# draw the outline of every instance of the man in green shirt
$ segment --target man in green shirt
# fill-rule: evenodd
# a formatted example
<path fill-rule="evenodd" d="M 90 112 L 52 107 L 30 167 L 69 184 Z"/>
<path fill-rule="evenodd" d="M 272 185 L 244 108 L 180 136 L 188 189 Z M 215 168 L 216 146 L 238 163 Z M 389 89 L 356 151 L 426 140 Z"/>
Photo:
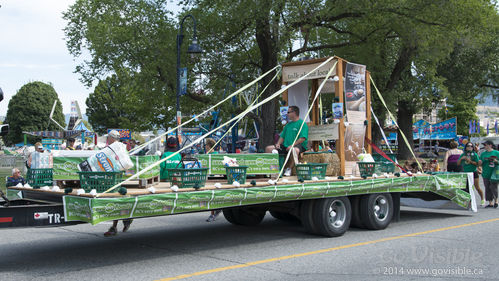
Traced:
<path fill-rule="evenodd" d="M 485 191 L 486 199 L 489 203 L 485 208 L 498 207 L 498 192 L 497 183 L 490 180 L 495 169 L 495 168 L 499 163 L 499 151 L 495 150 L 495 146 L 493 142 L 488 140 L 483 143 L 485 151 L 481 153 L 479 163 L 482 167 L 482 176 L 485 187 Z"/>
<path fill-rule="evenodd" d="M 161 163 L 160 164 L 160 180 L 163 181 L 168 181 L 169 179 L 169 174 L 168 169 L 176 168 L 181 160 L 181 156 L 180 154 L 176 154 L 176 155 L 165 161 Z M 160 158 L 163 159 L 177 152 L 177 139 L 174 137 L 169 137 L 166 142 L 164 154 Z"/>
<path fill-rule="evenodd" d="M 268 153 L 272 153 L 273 150 L 277 150 L 281 154 L 287 154 L 290 149 L 293 148 L 296 154 L 296 155 L 307 150 L 308 136 L 308 125 L 304 121 L 299 118 L 300 114 L 298 106 L 289 106 L 287 114 L 288 118 L 291 122 L 287 123 L 280 135 L 278 142 L 274 145 L 267 146 L 265 151 Z M 289 176 L 291 171 L 295 164 L 293 160 L 289 164 L 288 168 L 285 174 L 287 176 Z M 296 142 L 294 141 L 298 134 Z"/>

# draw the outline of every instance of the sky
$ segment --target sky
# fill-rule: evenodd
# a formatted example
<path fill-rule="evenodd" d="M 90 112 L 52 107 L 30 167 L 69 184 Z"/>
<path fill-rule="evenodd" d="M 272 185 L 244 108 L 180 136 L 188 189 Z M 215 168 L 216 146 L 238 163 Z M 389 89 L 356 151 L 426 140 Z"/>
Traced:
<path fill-rule="evenodd" d="M 0 0 L 0 87 L 4 93 L 4 99 L 0 104 L 0 116 L 5 116 L 7 111 L 9 101 L 24 84 L 35 81 L 40 81 L 52 84 L 62 103 L 64 113 L 70 113 L 71 100 L 77 100 L 82 113 L 86 112 L 85 100 L 93 88 L 88 89 L 78 80 L 80 76 L 73 72 L 81 59 L 77 60 L 70 55 L 66 47 L 63 30 L 66 24 L 61 15 L 76 0 Z M 170 7 L 176 8 L 173 3 Z"/>
<path fill-rule="evenodd" d="M 62 103 L 64 113 L 69 113 L 71 100 L 77 100 L 83 113 L 86 111 L 85 101 L 92 89 L 87 89 L 78 79 L 80 75 L 73 73 L 77 63 L 67 50 L 65 43 L 63 29 L 66 23 L 62 18 L 62 14 L 75 0 L 0 0 L 0 86 L 4 93 L 4 99 L 0 104 L 0 116 L 5 116 L 7 111 L 9 101 L 24 84 L 35 81 L 40 81 L 52 84 Z"/>

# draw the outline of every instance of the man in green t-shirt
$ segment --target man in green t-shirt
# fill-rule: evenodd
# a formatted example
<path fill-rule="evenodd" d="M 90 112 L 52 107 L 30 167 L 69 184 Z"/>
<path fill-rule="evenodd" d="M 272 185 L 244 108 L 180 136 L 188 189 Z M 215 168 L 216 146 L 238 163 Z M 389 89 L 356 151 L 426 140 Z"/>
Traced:
<path fill-rule="evenodd" d="M 265 151 L 268 153 L 272 153 L 273 150 L 277 150 L 281 154 L 287 154 L 290 149 L 293 148 L 297 155 L 302 152 L 306 151 L 307 147 L 308 139 L 308 125 L 304 121 L 299 118 L 300 114 L 298 106 L 289 106 L 287 114 L 288 118 L 291 122 L 287 123 L 280 135 L 279 139 L 275 145 L 267 146 Z M 293 160 L 291 160 L 285 175 L 288 176 L 290 175 L 291 171 L 295 164 Z M 295 140 L 298 134 L 298 138 Z"/>
<path fill-rule="evenodd" d="M 160 180 L 163 181 L 168 181 L 169 177 L 169 174 L 168 169 L 176 168 L 181 160 L 181 156 L 180 154 L 176 154 L 176 155 L 165 161 L 161 163 L 160 164 Z M 161 159 L 167 158 L 169 156 L 176 153 L 177 149 L 177 139 L 174 137 L 169 137 L 166 142 L 164 154 L 161 157 Z"/>
<path fill-rule="evenodd" d="M 495 150 L 495 146 L 493 142 L 488 140 L 483 143 L 485 151 L 481 153 L 479 163 L 482 167 L 482 176 L 485 187 L 485 191 L 486 199 L 489 203 L 485 208 L 498 207 L 498 192 L 497 183 L 490 180 L 495 169 L 495 168 L 499 163 L 499 151 Z"/>

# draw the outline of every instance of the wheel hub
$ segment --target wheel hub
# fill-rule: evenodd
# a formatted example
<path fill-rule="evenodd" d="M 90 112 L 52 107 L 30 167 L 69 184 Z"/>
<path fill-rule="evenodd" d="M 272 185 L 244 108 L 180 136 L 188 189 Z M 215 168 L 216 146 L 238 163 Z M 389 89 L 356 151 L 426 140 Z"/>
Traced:
<path fill-rule="evenodd" d="M 373 210 L 375 216 L 377 220 L 382 221 L 386 219 L 389 211 L 389 205 L 384 195 L 378 195 L 375 200 L 375 204 Z"/>
<path fill-rule="evenodd" d="M 346 208 L 342 201 L 338 200 L 335 200 L 330 204 L 329 209 L 329 222 L 333 227 L 337 228 L 342 227 L 346 220 Z"/>

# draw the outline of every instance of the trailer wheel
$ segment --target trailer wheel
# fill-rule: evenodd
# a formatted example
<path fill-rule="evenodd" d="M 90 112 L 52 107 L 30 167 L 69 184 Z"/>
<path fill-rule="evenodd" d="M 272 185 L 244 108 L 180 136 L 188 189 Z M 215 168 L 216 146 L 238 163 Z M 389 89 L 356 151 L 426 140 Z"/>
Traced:
<path fill-rule="evenodd" d="M 316 228 L 317 234 L 330 237 L 342 236 L 348 229 L 350 225 L 352 211 L 350 201 L 347 197 L 338 197 L 336 198 L 330 198 L 317 200 L 314 207 L 314 223 Z"/>
<path fill-rule="evenodd" d="M 239 224 L 236 221 L 236 220 L 232 211 L 232 209 L 223 209 L 222 211 L 224 216 L 226 220 L 232 224 Z"/>
<path fill-rule="evenodd" d="M 352 227 L 361 228 L 365 228 L 365 227 L 362 223 L 360 212 L 360 204 L 361 196 L 352 196 L 350 197 L 349 197 L 351 205 L 352 213 L 350 225 Z"/>
<path fill-rule="evenodd" d="M 253 208 L 234 208 L 230 209 L 223 209 L 224 216 L 230 223 L 238 225 L 253 226 L 259 224 L 263 219 L 265 215 L 266 211 L 261 209 Z"/>
<path fill-rule="evenodd" d="M 317 234 L 317 231 L 314 222 L 313 217 L 314 205 L 316 200 L 305 200 L 301 202 L 300 211 L 300 220 L 302 224 L 306 231 L 313 234 Z"/>
<path fill-rule="evenodd" d="M 270 211 L 268 212 L 272 215 L 271 216 L 279 220 L 289 222 L 295 222 L 299 221 L 298 218 L 291 214 L 287 212 L 274 211 Z"/>
<path fill-rule="evenodd" d="M 362 196 L 360 203 L 360 211 L 362 223 L 367 229 L 375 230 L 379 230 L 384 229 L 390 224 L 393 214 L 394 209 L 393 202 L 391 194 L 387 193 L 381 193 L 377 194 L 370 194 Z"/>

